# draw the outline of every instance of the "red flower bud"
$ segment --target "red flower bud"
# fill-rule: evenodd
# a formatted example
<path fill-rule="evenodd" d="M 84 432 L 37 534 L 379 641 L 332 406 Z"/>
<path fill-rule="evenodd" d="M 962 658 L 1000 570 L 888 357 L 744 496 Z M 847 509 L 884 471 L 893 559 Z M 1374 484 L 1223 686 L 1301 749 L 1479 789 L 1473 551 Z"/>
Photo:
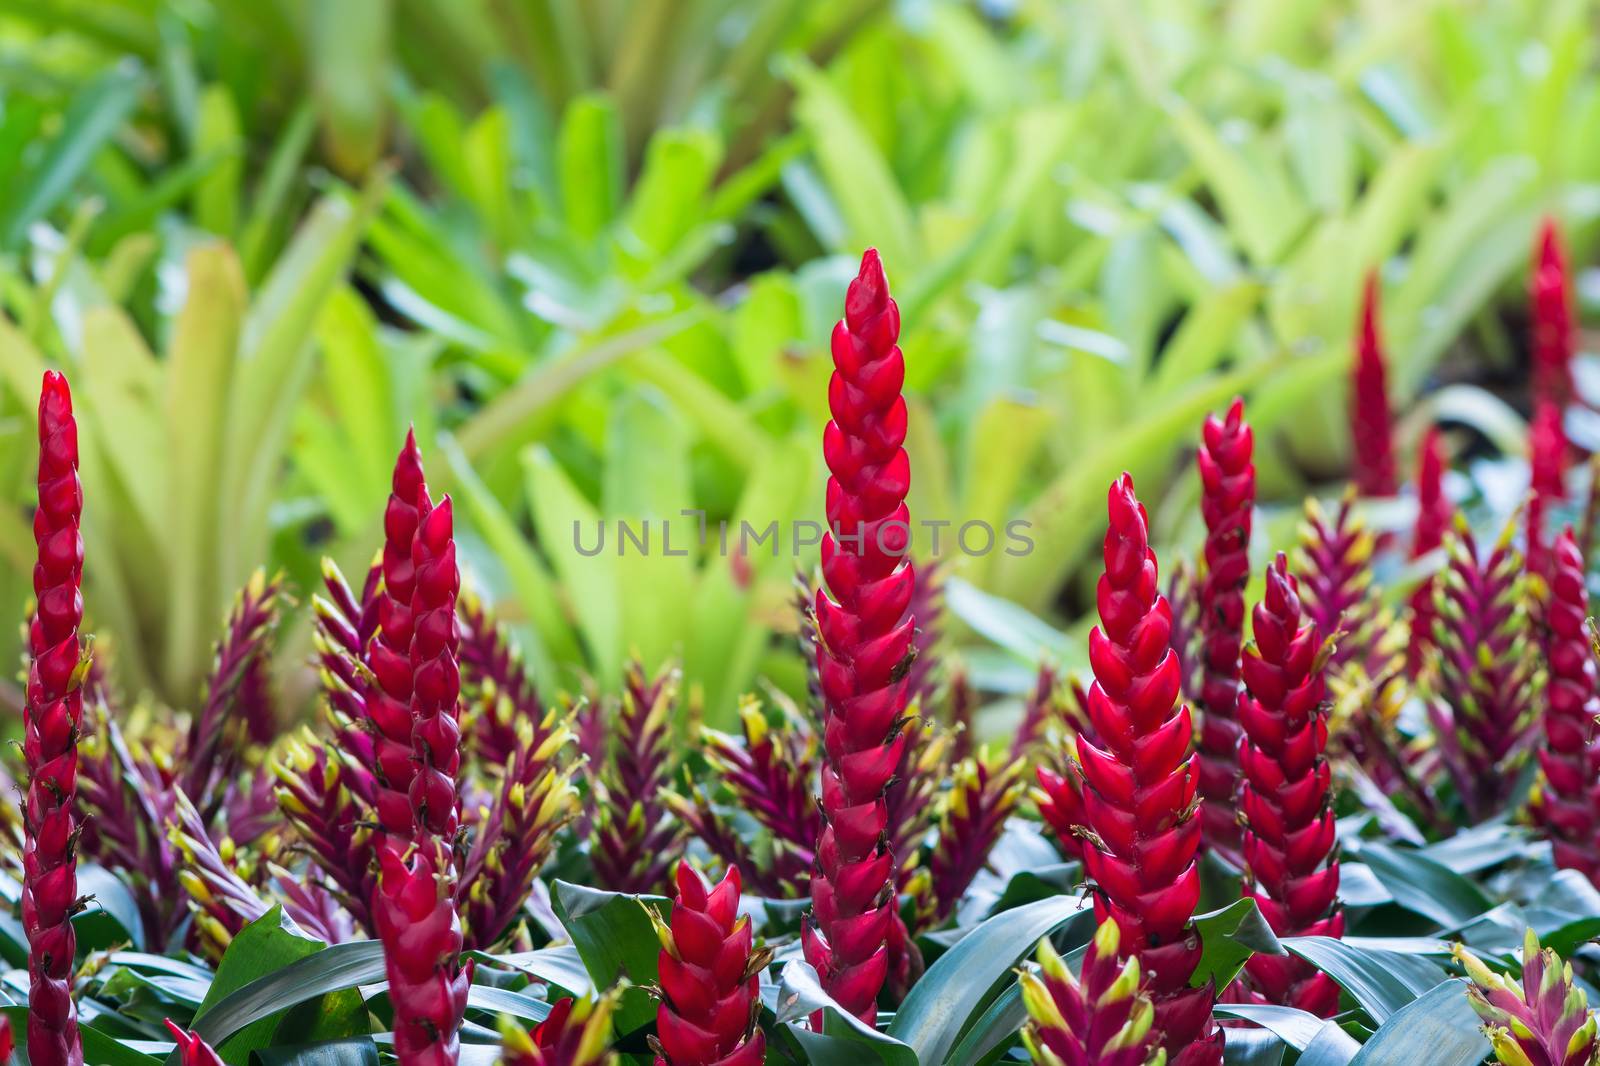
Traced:
<path fill-rule="evenodd" d="M 1418 558 L 1440 547 L 1453 519 L 1454 507 L 1444 490 L 1443 481 L 1446 464 L 1441 436 L 1436 426 L 1430 426 L 1419 449 L 1416 493 L 1418 512 L 1412 535 L 1411 558 Z M 1428 576 L 1413 592 L 1410 599 L 1411 622 L 1407 655 L 1407 673 L 1415 679 L 1432 644 L 1433 620 L 1433 576 Z"/>
<path fill-rule="evenodd" d="M 890 971 L 890 940 L 906 939 L 895 905 L 895 862 L 888 843 L 889 816 L 884 794 L 900 766 L 907 738 L 901 723 L 907 707 L 907 673 L 916 621 L 907 614 L 916 579 L 905 552 L 910 525 L 905 500 L 910 481 L 909 461 L 903 447 L 908 411 L 901 395 L 905 362 L 898 346 L 899 315 L 876 250 L 868 250 L 846 296 L 845 316 L 832 333 L 834 371 L 828 391 L 832 416 L 824 435 L 824 454 L 830 470 L 826 503 L 828 526 L 820 551 L 827 593 L 819 590 L 815 599 L 818 674 L 823 703 L 825 760 L 821 776 L 822 828 L 812 883 L 812 909 L 803 929 L 804 954 L 835 1001 L 870 1025 L 876 1021 L 876 998 Z"/>
<path fill-rule="evenodd" d="M 76 944 L 71 918 L 77 905 L 76 850 L 80 827 L 75 800 L 78 763 L 77 745 L 82 726 L 82 649 L 78 631 L 83 615 L 81 588 L 84 543 L 79 529 L 83 498 L 78 477 L 78 440 L 69 387 L 64 376 L 49 370 L 44 376 L 38 411 L 39 444 L 38 505 L 32 524 L 38 553 L 32 581 L 37 606 L 30 623 L 23 752 L 28 776 L 24 808 L 23 881 L 20 912 L 29 947 L 28 1050 L 34 1066 L 82 1066 L 83 1056 L 72 989 Z"/>
<path fill-rule="evenodd" d="M 1572 291 L 1565 254 L 1556 220 L 1547 216 L 1541 227 L 1535 261 L 1530 281 L 1530 301 L 1532 305 L 1532 336 L 1533 390 L 1535 399 L 1551 401 L 1559 408 L 1565 406 L 1572 394 L 1571 362 L 1575 349 Z"/>

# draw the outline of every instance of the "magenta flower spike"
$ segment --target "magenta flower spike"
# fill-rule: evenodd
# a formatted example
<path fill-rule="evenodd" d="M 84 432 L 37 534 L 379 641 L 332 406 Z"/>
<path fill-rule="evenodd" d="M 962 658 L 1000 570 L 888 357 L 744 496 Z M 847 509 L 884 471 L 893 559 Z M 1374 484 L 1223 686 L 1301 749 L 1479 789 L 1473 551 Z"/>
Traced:
<path fill-rule="evenodd" d="M 1190 980 L 1201 957 L 1201 944 L 1190 923 L 1201 888 L 1196 858 L 1201 826 L 1193 804 L 1199 783 L 1190 755 L 1192 728 L 1188 709 L 1179 704 L 1178 661 L 1170 646 L 1171 609 L 1160 592 L 1156 558 L 1149 545 L 1147 516 L 1126 473 L 1109 487 L 1109 524 L 1104 543 L 1104 570 L 1096 591 L 1100 624 L 1090 633 L 1089 652 L 1095 679 L 1087 694 L 1088 712 L 1098 743 L 1079 733 L 1076 746 L 1084 780 L 1084 816 L 1091 834 L 1083 845 L 1086 870 L 1093 882 L 1097 920 L 1117 922 L 1124 955 L 1137 956 L 1150 979 L 1158 1029 L 1174 1066 L 1214 1066 L 1222 1061 L 1222 1037 L 1212 1017 L 1213 987 L 1190 987 Z"/>
<path fill-rule="evenodd" d="M 1387 388 L 1387 367 L 1379 321 L 1380 284 L 1376 269 L 1368 272 L 1364 286 L 1351 386 L 1350 423 L 1353 451 L 1352 481 L 1363 497 L 1386 497 L 1395 495 L 1398 488 L 1393 431 L 1393 420 Z"/>
<path fill-rule="evenodd" d="M 1280 552 L 1268 570 L 1264 598 L 1253 610 L 1254 642 L 1244 651 L 1243 672 L 1246 689 L 1240 696 L 1239 717 L 1244 733 L 1239 755 L 1244 778 L 1239 802 L 1245 818 L 1246 895 L 1256 900 L 1273 931 L 1280 935 L 1341 937 L 1344 919 L 1336 904 L 1339 876 L 1331 795 L 1331 769 L 1325 754 L 1328 737 L 1324 681 L 1325 651 L 1320 630 L 1304 611 L 1284 554 Z M 1296 956 L 1254 955 L 1245 965 L 1251 988 L 1268 1000 L 1329 1018 L 1338 1011 L 1339 986 Z"/>
<path fill-rule="evenodd" d="M 37 606 L 29 626 L 29 663 L 25 697 L 25 731 L 23 751 L 28 777 L 24 808 L 23 880 L 20 913 L 28 944 L 29 1005 L 27 1042 L 30 1061 L 37 1066 L 80 1066 L 84 1061 L 72 988 L 77 938 L 70 920 L 78 907 L 76 857 L 80 823 L 76 807 L 78 741 L 82 728 L 82 684 L 86 663 L 79 633 L 83 612 L 81 581 L 84 552 L 81 532 L 82 492 L 78 477 L 78 439 L 68 382 L 59 372 L 45 372 L 38 412 L 38 506 L 32 523 L 38 553 L 32 581 Z"/>
<path fill-rule="evenodd" d="M 898 344 L 899 318 L 877 251 L 868 250 L 846 297 L 845 318 L 833 329 L 832 348 L 835 369 L 828 392 L 832 417 L 824 436 L 824 452 L 831 474 L 827 489 L 827 530 L 820 551 L 827 590 L 816 593 L 817 663 L 823 702 L 825 760 L 821 775 L 822 827 L 811 886 L 812 908 L 803 928 L 804 953 L 833 999 L 870 1026 L 876 1023 L 876 998 L 889 973 L 891 938 L 906 938 L 896 908 L 895 861 L 887 841 L 889 815 L 884 795 L 900 764 L 907 738 L 900 725 L 907 709 L 907 672 L 916 622 L 907 613 L 916 580 L 907 554 L 909 461 L 903 447 L 908 413 L 901 392 L 905 364 Z"/>
<path fill-rule="evenodd" d="M 1198 643 L 1198 702 L 1202 711 L 1197 763 L 1203 800 L 1202 819 L 1204 842 L 1237 864 L 1240 833 L 1236 815 L 1238 725 L 1235 719 L 1244 617 L 1244 592 L 1250 569 L 1248 554 L 1255 494 L 1252 427 L 1245 421 L 1243 401 L 1236 398 L 1223 419 L 1207 416 L 1196 458 L 1202 485 L 1201 508 L 1208 532 L 1204 548 L 1205 570 L 1199 594 Z"/>

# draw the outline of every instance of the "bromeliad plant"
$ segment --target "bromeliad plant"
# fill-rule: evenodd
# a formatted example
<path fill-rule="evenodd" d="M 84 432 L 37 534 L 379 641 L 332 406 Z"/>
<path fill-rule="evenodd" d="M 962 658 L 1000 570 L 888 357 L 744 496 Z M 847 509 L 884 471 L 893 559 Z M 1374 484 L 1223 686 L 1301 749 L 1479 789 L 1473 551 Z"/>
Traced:
<path fill-rule="evenodd" d="M 1087 685 L 1049 665 L 1021 674 L 985 659 L 959 666 L 941 654 L 939 587 L 917 590 L 909 548 L 906 367 L 882 261 L 867 253 L 834 336 L 821 583 L 808 597 L 806 655 L 815 680 L 803 703 L 777 685 L 726 710 L 738 733 L 701 722 L 702 691 L 636 665 L 583 701 L 531 668 L 487 581 L 464 593 L 452 500 L 429 490 L 417 438 L 408 436 L 394 467 L 377 558 L 354 584 L 329 561 L 309 606 L 319 714 L 281 736 L 272 658 L 295 609 L 286 585 L 258 573 L 234 602 L 194 713 L 129 699 L 83 650 L 78 488 L 65 381 L 49 377 L 40 407 L 37 603 L 31 614 L 22 811 L 0 823 L 6 839 L 0 955 L 30 968 L 0 979 L 5 994 L 29 994 L 29 1061 L 143 1063 L 149 1051 L 200 1064 L 308 1055 L 341 1064 L 493 1062 L 547 1066 L 730 1066 L 877 1061 L 933 1066 L 1009 1061 L 1137 1066 L 1221 1063 L 1226 1055 L 1354 1061 L 1477 1065 L 1491 1052 L 1514 1064 L 1590 1060 L 1595 1026 L 1579 988 L 1596 974 L 1580 943 L 1595 921 L 1595 654 L 1587 640 L 1583 545 L 1570 530 L 1555 542 L 1546 578 L 1534 581 L 1509 537 L 1480 559 L 1465 509 L 1441 552 L 1430 541 L 1453 511 L 1437 434 L 1423 444 L 1418 503 L 1413 541 L 1370 528 L 1363 496 L 1310 506 L 1300 552 L 1276 554 L 1257 593 L 1249 584 L 1254 438 L 1243 401 L 1202 425 L 1198 442 L 1207 546 L 1191 613 L 1163 597 L 1149 518 L 1126 474 L 1110 486 Z M 1519 988 L 1488 965 L 1514 964 L 1506 928 L 1531 924 Z M 1205 699 L 1214 735 L 1197 745 L 1184 687 Z M 1432 634 L 1409 668 L 1390 630 Z M 953 600 L 982 596 L 953 569 L 942 584 Z M 1240 833 L 1206 832 L 1206 801 Z M 1474 1008 L 1490 1023 L 1485 1036 L 1461 1021 Z M 1017 698 L 987 700 L 994 676 Z"/>

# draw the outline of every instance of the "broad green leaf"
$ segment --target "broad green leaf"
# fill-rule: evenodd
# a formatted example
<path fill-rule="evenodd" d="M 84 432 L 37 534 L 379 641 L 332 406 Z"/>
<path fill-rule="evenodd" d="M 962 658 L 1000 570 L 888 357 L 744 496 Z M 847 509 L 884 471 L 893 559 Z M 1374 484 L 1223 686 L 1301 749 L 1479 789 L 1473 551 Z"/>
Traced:
<path fill-rule="evenodd" d="M 219 162 L 207 170 L 196 186 L 193 200 L 195 221 L 203 228 L 222 237 L 233 237 L 237 226 L 244 148 L 237 109 L 231 94 L 224 84 L 214 84 L 204 89 L 199 102 L 197 136 L 193 154 L 197 157 L 218 156 Z"/>
<path fill-rule="evenodd" d="M 558 945 L 530 951 L 496 955 L 483 952 L 469 952 L 471 956 L 492 966 L 511 968 L 580 996 L 592 994 L 595 989 L 593 981 L 584 967 L 581 957 L 573 945 Z"/>
<path fill-rule="evenodd" d="M 1333 1066 L 1337 1058 L 1334 1048 L 1340 1049 L 1345 1057 L 1338 1064 L 1348 1063 L 1361 1046 L 1333 1021 L 1321 1018 L 1299 1009 L 1271 1004 L 1246 1004 L 1218 1003 L 1215 1008 L 1217 1016 L 1243 1019 L 1270 1031 L 1289 1046 L 1303 1052 L 1317 1044 L 1327 1050 L 1317 1051 L 1322 1066 Z M 1236 1030 L 1228 1029 L 1229 1038 Z"/>
<path fill-rule="evenodd" d="M 381 944 L 375 941 L 358 941 L 322 948 L 279 967 L 263 965 L 266 960 L 240 964 L 241 973 L 253 970 L 261 975 L 204 1005 L 193 1024 L 202 1037 L 222 1051 L 222 1044 L 254 1024 L 297 1005 L 327 994 L 360 985 L 383 982 L 386 977 Z M 245 931 L 273 918 L 280 913 L 275 909 Z M 228 951 L 233 952 L 240 939 L 236 938 Z"/>
<path fill-rule="evenodd" d="M 90 900 L 86 909 L 74 917 L 73 923 L 84 951 L 103 950 L 111 946 L 131 943 L 136 949 L 144 946 L 144 924 L 140 916 L 137 902 L 124 881 L 96 863 L 79 862 L 77 870 L 79 896 Z M 101 922 L 107 927 L 98 935 L 90 935 L 85 927 Z"/>
<path fill-rule="evenodd" d="M 1201 938 L 1203 954 L 1191 979 L 1192 986 L 1199 987 L 1210 981 L 1217 990 L 1229 985 L 1252 954 L 1259 953 L 1273 955 L 1283 954 L 1282 948 L 1253 899 L 1241 899 L 1224 908 L 1194 917 L 1194 924 Z"/>
<path fill-rule="evenodd" d="M 689 128 L 660 130 L 651 138 L 643 170 L 634 189 L 625 218 L 629 238 L 622 242 L 628 254 L 664 256 L 697 224 L 705 212 L 704 201 L 721 158 L 721 146 L 715 135 L 704 129 Z"/>
<path fill-rule="evenodd" d="M 1399 1010 L 1445 979 L 1447 975 L 1439 966 L 1419 956 L 1355 947 L 1328 937 L 1293 937 L 1279 939 L 1282 946 L 1328 975 L 1356 1000 L 1381 1025 Z"/>
<path fill-rule="evenodd" d="M 824 74 L 802 59 L 791 62 L 787 71 L 797 90 L 796 118 L 811 136 L 813 151 L 849 227 L 848 245 L 832 249 L 857 254 L 869 246 L 877 246 L 891 271 L 919 263 L 919 248 L 911 210 L 893 174 L 874 141 L 856 120 L 851 107 Z"/>
<path fill-rule="evenodd" d="M 325 944 L 307 936 L 287 918 L 280 906 L 274 906 L 268 913 L 246 926 L 234 937 L 219 963 L 210 987 L 195 1016 L 194 1026 L 231 1066 L 245 1066 L 252 1050 L 269 1045 L 273 1026 L 270 1016 L 310 997 L 300 995 L 305 986 L 289 986 L 297 998 L 275 998 L 260 991 L 265 987 L 277 992 L 282 986 L 281 975 L 285 969 L 323 951 Z M 275 1003 L 274 1010 L 261 1009 Z"/>
<path fill-rule="evenodd" d="M 0 246 L 13 247 L 20 243 L 28 228 L 63 201 L 100 150 L 119 129 L 136 104 L 144 76 L 137 64 L 126 62 L 112 68 L 83 87 L 73 99 L 62 117 L 61 125 L 40 158 L 18 178 L 6 203 L 0 207 Z"/>
<path fill-rule="evenodd" d="M 1426 1063 L 1430 1066 L 1477 1066 L 1490 1052 L 1490 1046 L 1467 999 L 1467 983 L 1460 979 L 1451 979 L 1436 986 L 1386 1020 L 1351 1061 L 1351 1066 L 1385 1066 L 1392 1063 Z"/>
<path fill-rule="evenodd" d="M 587 650 L 592 670 L 604 684 L 620 678 L 623 653 L 621 604 L 616 562 L 618 531 L 614 522 L 609 522 L 585 499 L 547 449 L 535 445 L 522 453 L 521 464 L 534 527 L 558 575 Z"/>
<path fill-rule="evenodd" d="M 625 990 L 615 1025 L 620 1033 L 628 1033 L 655 1019 L 655 1001 L 641 989 L 656 982 L 660 944 L 647 908 L 654 910 L 665 921 L 671 902 L 662 897 L 626 895 L 601 891 L 557 880 L 553 887 L 552 906 L 574 944 L 596 988 L 609 988 L 625 977 L 634 987 Z"/>
<path fill-rule="evenodd" d="M 612 100 L 605 95 L 592 94 L 578 97 L 569 104 L 560 127 L 558 146 L 559 175 L 567 226 L 579 239 L 593 238 L 615 218 L 621 203 L 625 161 L 619 115 Z"/>
<path fill-rule="evenodd" d="M 196 248 L 187 259 L 188 296 L 176 322 L 165 370 L 164 414 L 168 474 L 163 533 L 170 555 L 166 678 L 174 690 L 200 673 L 209 656 L 209 643 L 228 596 L 219 586 L 218 538 L 222 522 L 216 489 L 221 474 L 223 446 L 227 433 L 228 397 L 246 300 L 245 284 L 237 258 L 226 245 L 214 244 Z"/>
<path fill-rule="evenodd" d="M 1356 853 L 1395 898 L 1398 904 L 1445 927 L 1453 928 L 1469 921 L 1491 908 L 1494 902 L 1470 880 L 1421 855 L 1380 844 L 1363 844 Z"/>
<path fill-rule="evenodd" d="M 984 1004 L 994 986 L 1035 949 L 1039 939 L 1088 914 L 1090 905 L 1086 899 L 1065 896 L 1029 904 L 1002 913 L 978 925 L 935 962 L 915 985 L 886 1030 L 887 1034 L 911 1046 L 919 1062 L 941 1063 Z"/>
<path fill-rule="evenodd" d="M 339 3 L 313 5 L 308 14 L 307 38 L 311 78 L 330 160 L 340 173 L 355 180 L 364 177 L 379 159 L 386 135 L 392 0 L 343 0 Z"/>
<path fill-rule="evenodd" d="M 123 1042 L 91 1026 L 83 1025 L 80 1030 L 85 1062 L 101 1066 L 156 1066 L 161 1060 L 133 1049 Z M 18 1052 L 11 1062 L 25 1062 L 28 1009 L 24 1006 L 0 1006 L 0 1014 L 9 1019 Z"/>
<path fill-rule="evenodd" d="M 863 1066 L 875 1062 L 887 1066 L 915 1066 L 924 1061 L 913 1049 L 889 1035 L 868 1026 L 837 1004 L 822 987 L 813 968 L 797 959 L 785 965 L 781 975 L 776 1014 L 780 1023 L 788 1023 L 816 1012 L 823 1014 L 822 1032 L 813 1032 L 789 1024 L 789 1031 L 803 1050 L 811 1066 Z"/>
<path fill-rule="evenodd" d="M 380 1060 L 376 1044 L 369 1038 L 364 1037 L 298 1046 L 289 1046 L 260 1049 L 252 1053 L 252 1066 L 378 1066 Z"/>

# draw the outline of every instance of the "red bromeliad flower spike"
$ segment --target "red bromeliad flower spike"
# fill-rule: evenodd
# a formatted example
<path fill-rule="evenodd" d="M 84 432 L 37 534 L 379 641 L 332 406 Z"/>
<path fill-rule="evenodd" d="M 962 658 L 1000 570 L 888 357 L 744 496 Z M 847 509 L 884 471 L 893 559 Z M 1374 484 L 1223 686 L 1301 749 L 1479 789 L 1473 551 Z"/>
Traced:
<path fill-rule="evenodd" d="M 657 1016 L 657 1035 L 651 1040 L 656 1066 L 760 1066 L 765 1060 L 765 1037 L 757 1022 L 760 1007 L 759 974 L 770 960 L 770 951 L 755 951 L 750 918 L 737 915 L 742 884 L 737 867 L 730 867 L 714 889 L 688 862 L 680 862 L 676 874 L 677 891 L 669 926 L 658 927 L 662 942 L 658 963 L 662 997 Z"/>
<path fill-rule="evenodd" d="M 888 976 L 891 938 L 906 937 L 896 909 L 894 859 L 886 842 L 888 812 L 884 796 L 908 740 L 901 726 L 907 703 L 907 671 L 915 623 L 906 613 L 916 581 L 907 555 L 909 462 L 903 446 L 908 413 L 901 392 L 905 365 L 898 345 L 899 315 L 876 250 L 868 250 L 847 293 L 845 315 L 831 336 L 835 370 L 828 389 L 832 418 L 825 431 L 824 452 L 830 470 L 821 558 L 827 593 L 819 589 L 815 599 L 818 675 L 823 698 L 825 761 L 820 778 L 823 821 L 812 882 L 812 909 L 803 928 L 804 953 L 832 998 L 869 1025 L 875 1024 L 877 995 Z"/>
<path fill-rule="evenodd" d="M 1440 548 L 1453 520 L 1454 507 L 1444 490 L 1443 479 L 1446 466 L 1441 436 L 1437 427 L 1430 427 L 1423 439 L 1418 456 L 1417 492 L 1418 512 L 1413 531 L 1410 555 L 1414 559 Z M 1425 661 L 1432 641 L 1433 621 L 1433 577 L 1429 576 L 1417 586 L 1410 598 L 1411 624 L 1407 655 L 1407 674 L 1415 679 Z"/>
<path fill-rule="evenodd" d="M 1600 888 L 1600 740 L 1595 725 L 1600 712 L 1596 665 L 1584 623 L 1590 612 L 1583 559 L 1570 526 L 1558 539 L 1552 553 L 1550 592 L 1545 618 L 1548 631 L 1546 646 L 1549 674 L 1546 691 L 1547 709 L 1543 717 L 1545 744 L 1537 753 L 1543 774 L 1531 802 L 1532 814 L 1551 842 L 1557 866 L 1580 871 Z"/>
<path fill-rule="evenodd" d="M 413 839 L 402 844 L 391 834 L 395 823 L 383 821 L 389 836 L 378 848 L 380 872 L 372 906 L 374 924 L 384 947 L 387 973 L 396 1017 L 395 1052 L 402 1066 L 447 1066 L 459 1060 L 459 1035 L 471 973 L 459 960 L 464 938 L 457 910 L 458 881 L 453 852 L 459 817 L 456 777 L 460 762 L 459 689 L 456 608 L 460 579 L 456 560 L 450 497 L 433 506 L 421 481 L 420 463 L 415 470 L 416 499 L 408 511 L 392 495 L 388 515 L 390 541 L 399 528 L 394 516 L 416 516 L 408 564 L 402 567 L 386 546 L 385 567 L 386 596 L 394 597 L 390 574 L 401 574 L 413 594 L 403 613 L 411 638 L 406 663 L 411 675 L 408 719 L 412 724 L 412 774 L 408 792 Z M 374 667 L 388 700 L 401 686 L 381 673 L 396 670 L 396 660 L 374 656 Z M 388 624 L 402 607 L 394 602 L 381 607 L 383 640 L 391 640 L 397 630 Z M 393 789 L 395 778 L 386 763 L 380 763 L 386 787 Z M 409 435 L 407 453 L 416 453 Z M 386 644 L 382 656 L 394 650 Z"/>
<path fill-rule="evenodd" d="M 1244 419 L 1243 401 L 1236 398 L 1223 419 L 1208 415 L 1196 459 L 1202 483 L 1201 507 L 1208 531 L 1204 549 L 1205 571 L 1199 593 L 1198 701 L 1202 711 L 1198 766 L 1203 799 L 1202 820 L 1205 843 L 1237 864 L 1240 834 L 1236 818 L 1235 797 L 1238 778 L 1237 749 L 1240 729 L 1233 715 L 1239 692 L 1239 663 L 1244 615 L 1244 592 L 1250 569 L 1248 555 L 1255 490 L 1252 429 Z"/>
<path fill-rule="evenodd" d="M 180 1057 L 181 1066 L 223 1066 L 223 1062 L 214 1049 L 194 1031 L 187 1031 L 170 1019 L 165 1019 L 164 1024 L 174 1038 Z"/>
<path fill-rule="evenodd" d="M 1368 272 L 1365 282 L 1353 373 L 1349 413 L 1353 449 L 1352 480 L 1363 497 L 1384 497 L 1395 495 L 1398 489 L 1391 409 L 1388 396 L 1386 362 L 1379 325 L 1380 286 L 1377 270 Z"/>
<path fill-rule="evenodd" d="M 1247 690 L 1240 696 L 1239 717 L 1244 733 L 1239 752 L 1243 778 L 1240 801 L 1247 825 L 1244 841 L 1247 874 L 1245 894 L 1255 899 L 1274 931 L 1280 935 L 1341 937 L 1344 919 L 1335 904 L 1340 868 L 1334 856 L 1335 820 L 1331 805 L 1331 770 L 1325 754 L 1327 735 L 1322 634 L 1302 609 L 1294 577 L 1289 574 L 1286 556 L 1280 552 L 1268 571 L 1264 599 L 1253 610 L 1254 643 L 1245 649 L 1242 670 Z M 1271 1001 L 1329 1018 L 1338 1010 L 1339 986 L 1297 957 L 1257 955 L 1247 962 L 1246 971 L 1254 991 Z"/>
<path fill-rule="evenodd" d="M 1101 624 L 1090 633 L 1089 652 L 1095 679 L 1087 694 L 1088 712 L 1099 744 L 1080 733 L 1076 743 L 1083 774 L 1085 819 L 1092 834 L 1083 846 L 1086 869 L 1093 880 L 1098 921 L 1115 920 L 1123 936 L 1123 954 L 1137 956 L 1150 978 L 1158 1029 L 1175 1066 L 1221 1063 L 1222 1039 L 1212 1017 L 1213 987 L 1191 988 L 1189 983 L 1201 956 L 1201 944 L 1190 924 L 1201 886 L 1195 859 L 1201 828 L 1193 808 L 1198 782 L 1188 754 L 1193 732 L 1188 709 L 1179 704 L 1178 661 L 1170 646 L 1170 607 L 1159 591 L 1156 557 L 1149 546 L 1147 518 L 1126 473 L 1110 487 L 1103 573 L 1096 592 Z"/>
<path fill-rule="evenodd" d="M 1527 509 L 1526 552 L 1529 572 L 1548 579 L 1549 557 L 1545 531 L 1545 517 L 1551 505 L 1565 498 L 1564 476 L 1566 440 L 1562 426 L 1561 408 L 1555 401 L 1541 398 L 1538 403 L 1530 428 L 1530 496 Z"/>
<path fill-rule="evenodd" d="M 1542 224 L 1531 283 L 1533 390 L 1536 401 L 1550 400 L 1559 408 L 1564 407 L 1572 395 L 1571 363 L 1575 349 L 1572 291 L 1565 254 L 1556 220 L 1547 217 Z"/>
<path fill-rule="evenodd" d="M 82 726 L 82 684 L 85 662 L 78 632 L 84 608 L 80 589 L 84 548 L 80 530 L 82 494 L 77 472 L 78 442 L 69 386 L 62 374 L 46 371 L 38 410 L 39 443 L 38 504 L 33 523 L 37 554 L 32 583 L 37 606 L 29 625 L 30 658 L 26 689 L 24 754 L 28 777 L 23 816 L 25 830 L 21 916 L 28 942 L 29 1002 L 27 1046 L 34 1066 L 81 1066 L 84 1060 L 72 991 L 76 941 L 71 919 L 77 908 L 76 849 L 81 828 L 76 810 L 77 746 Z"/>
<path fill-rule="evenodd" d="M 412 602 L 416 579 L 412 550 L 419 523 L 419 500 L 427 496 L 422 463 L 413 432 L 408 431 L 405 444 L 397 459 L 384 520 L 385 540 L 382 552 L 382 584 L 377 594 L 378 628 L 365 648 L 366 664 L 375 678 L 365 694 L 365 710 L 375 741 L 374 772 L 377 777 L 375 812 L 379 827 L 401 847 L 410 839 L 414 819 L 409 793 L 415 770 L 413 756 L 411 647 L 413 635 Z"/>

